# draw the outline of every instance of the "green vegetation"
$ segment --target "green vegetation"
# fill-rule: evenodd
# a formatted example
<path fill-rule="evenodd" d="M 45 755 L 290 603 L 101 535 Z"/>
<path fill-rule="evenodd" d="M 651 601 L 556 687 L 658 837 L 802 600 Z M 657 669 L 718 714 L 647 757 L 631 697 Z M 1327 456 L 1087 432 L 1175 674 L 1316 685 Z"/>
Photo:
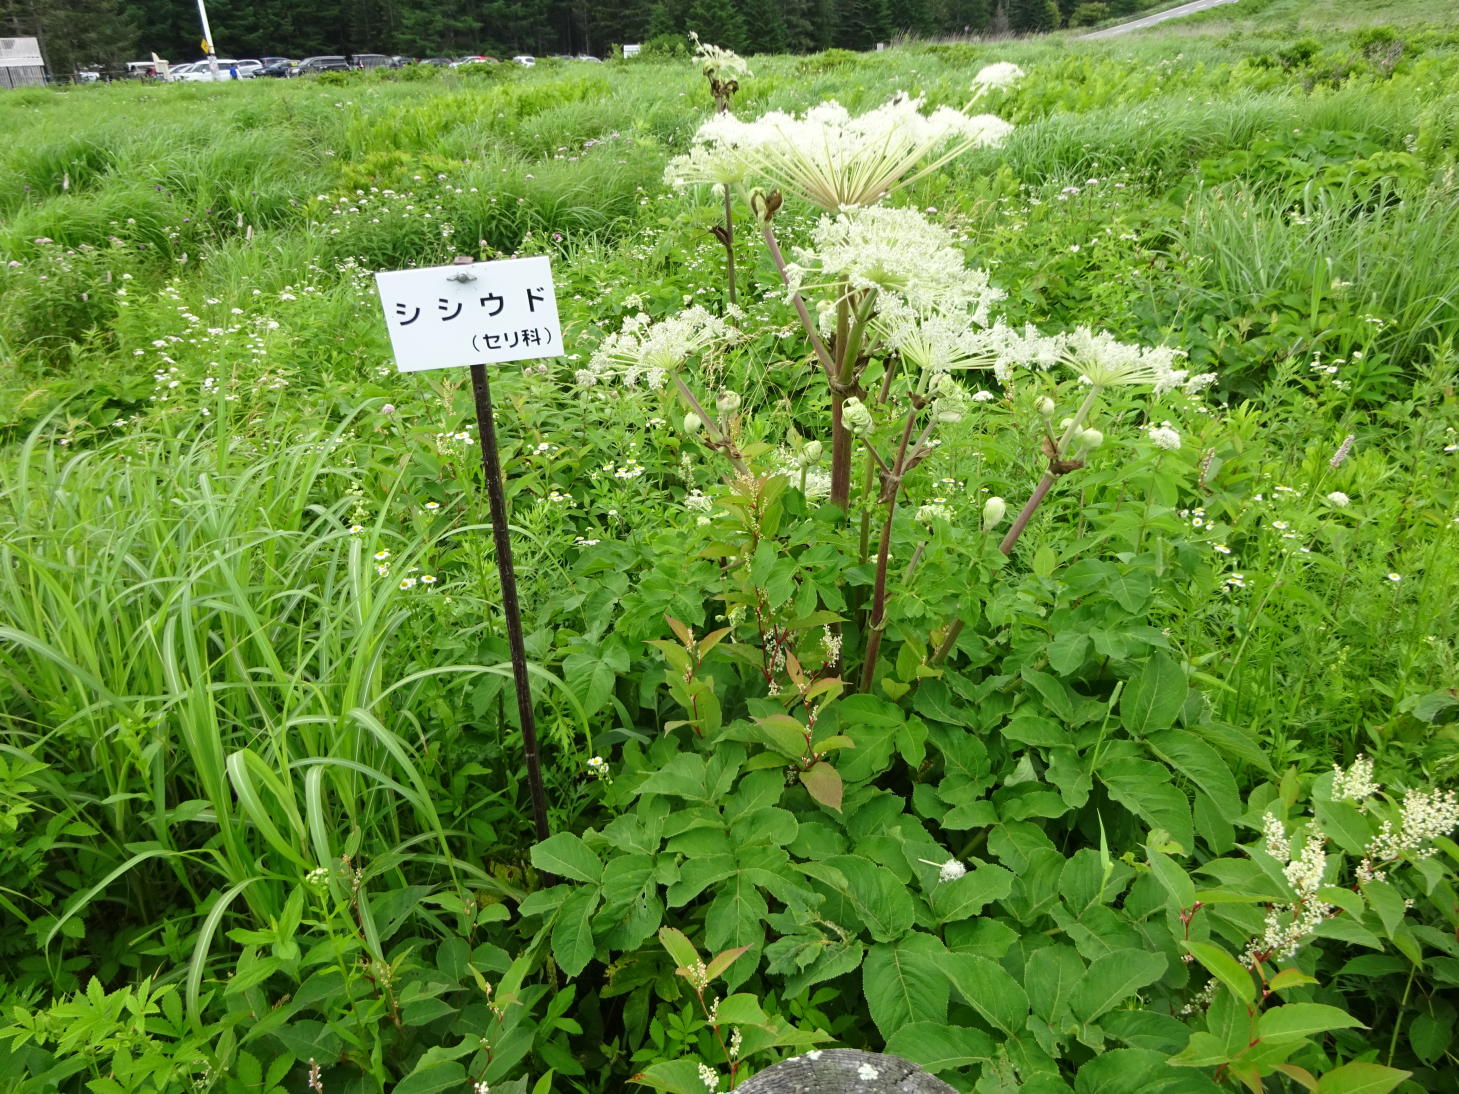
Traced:
<path fill-rule="evenodd" d="M 733 96 L 736 116 L 805 111 L 831 97 L 861 115 L 903 92 L 960 109 L 981 66 L 1011 60 L 1028 75 L 975 101 L 1016 126 L 1003 144 L 972 149 L 880 201 L 928 243 L 853 276 L 806 193 L 734 202 L 737 312 L 728 311 L 721 197 L 662 181 L 714 108 L 690 60 L 379 72 L 233 86 L 120 86 L 0 95 L 0 464 L 0 1086 L 17 1092 L 606 1091 L 727 1088 L 805 1046 L 838 1044 L 901 1053 L 966 1091 L 1446 1091 L 1457 1085 L 1459 673 L 1459 252 L 1459 40 L 1443 26 L 1287 30 L 1281 1 L 1242 0 L 1250 30 L 756 58 Z M 372 273 L 467 255 L 550 255 L 569 355 L 492 370 L 554 836 L 534 842 L 467 376 L 460 370 L 396 374 Z M 897 335 L 895 299 L 964 257 L 1006 296 L 972 293 L 956 332 L 1106 330 L 1122 344 L 1170 347 L 1214 385 L 1128 383 L 1065 338 L 1041 368 L 1033 334 L 1000 370 L 939 371 Z M 766 237 L 802 268 L 808 318 L 827 304 L 819 343 L 803 327 Z M 636 338 L 676 328 L 685 341 L 650 380 Z"/>

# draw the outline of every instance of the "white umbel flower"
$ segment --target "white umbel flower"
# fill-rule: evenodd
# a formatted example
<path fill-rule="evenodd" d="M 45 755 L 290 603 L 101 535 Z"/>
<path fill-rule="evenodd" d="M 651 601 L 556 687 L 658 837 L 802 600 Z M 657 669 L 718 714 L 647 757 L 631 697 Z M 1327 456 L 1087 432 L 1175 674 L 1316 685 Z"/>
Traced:
<path fill-rule="evenodd" d="M 1086 327 L 1079 327 L 1065 337 L 1063 359 L 1079 376 L 1081 381 L 1099 387 L 1126 386 L 1152 386 L 1158 395 L 1183 385 L 1188 373 L 1173 368 L 1172 364 L 1178 351 L 1170 347 L 1146 347 L 1118 342 L 1109 332 L 1096 332 Z"/>
<path fill-rule="evenodd" d="M 991 305 L 1003 299 L 1006 294 L 990 285 L 986 272 L 968 267 L 965 256 L 947 230 L 914 209 L 874 207 L 849 210 L 832 217 L 822 217 L 812 235 L 812 248 L 796 250 L 797 262 L 787 269 L 790 290 L 798 291 L 809 281 L 847 284 L 851 289 L 892 295 L 923 313 L 935 309 L 967 316 L 975 325 L 986 326 Z"/>
<path fill-rule="evenodd" d="M 1026 74 L 1018 65 L 1010 62 L 998 62 L 984 67 L 974 77 L 972 82 L 975 93 L 993 89 L 1006 89 L 1014 86 L 1023 79 Z"/>
<path fill-rule="evenodd" d="M 594 380 L 608 376 L 620 376 L 625 386 L 633 386 L 641 380 L 652 389 L 662 387 L 667 375 L 675 370 L 689 357 L 706 349 L 726 344 L 739 337 L 740 331 L 697 305 L 656 323 L 643 313 L 628 318 L 619 332 L 603 339 L 584 372 Z"/>
<path fill-rule="evenodd" d="M 709 155 L 748 156 L 759 178 L 833 213 L 849 206 L 867 206 L 973 148 L 1001 144 L 1013 127 L 993 115 L 970 116 L 946 106 L 922 115 L 922 99 L 899 97 L 857 118 L 833 100 L 819 105 L 799 116 L 776 111 L 747 123 L 726 112 L 703 123 L 692 142 L 709 150 Z M 693 182 L 686 170 L 676 173 Z M 668 178 L 676 175 L 672 163 Z"/>

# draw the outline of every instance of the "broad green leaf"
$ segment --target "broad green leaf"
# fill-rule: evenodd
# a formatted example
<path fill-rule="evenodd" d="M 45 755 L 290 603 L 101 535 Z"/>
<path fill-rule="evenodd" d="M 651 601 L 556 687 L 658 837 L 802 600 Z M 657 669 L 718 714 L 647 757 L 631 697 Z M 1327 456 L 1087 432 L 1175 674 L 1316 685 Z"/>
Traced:
<path fill-rule="evenodd" d="M 747 993 L 737 993 L 722 999 L 715 1011 L 718 1025 L 767 1025 L 771 1020 L 765 1013 L 754 995 Z"/>
<path fill-rule="evenodd" d="M 558 964 L 569 977 L 578 975 L 594 956 L 594 942 L 591 926 L 591 917 L 598 904 L 599 895 L 597 889 L 581 889 L 572 893 L 560 907 L 551 937 L 552 953 Z"/>
<path fill-rule="evenodd" d="M 840 774 L 829 763 L 821 762 L 799 773 L 800 780 L 815 801 L 837 812 L 841 812 L 844 789 Z"/>
<path fill-rule="evenodd" d="M 677 928 L 665 927 L 659 930 L 658 935 L 660 942 L 678 968 L 691 969 L 699 963 L 700 959 L 697 950 L 684 933 Z"/>
<path fill-rule="evenodd" d="M 1014 876 L 1010 871 L 993 864 L 984 864 L 969 871 L 961 877 L 949 882 L 937 882 L 931 892 L 929 902 L 939 924 L 959 921 L 978 914 L 988 903 L 1006 898 L 1012 890 Z"/>
<path fill-rule="evenodd" d="M 1384 881 L 1374 880 L 1362 885 L 1362 895 L 1377 914 L 1387 935 L 1391 937 L 1402 922 L 1406 911 L 1404 899 L 1396 888 Z"/>
<path fill-rule="evenodd" d="M 1195 840 L 1189 798 L 1171 784 L 1171 773 L 1163 764 L 1131 757 L 1103 761 L 1096 769 L 1096 774 L 1114 800 L 1148 823 L 1149 827 L 1164 829 L 1183 847 L 1191 848 Z"/>
<path fill-rule="evenodd" d="M 1281 969 L 1268 980 L 1268 988 L 1273 991 L 1281 991 L 1292 988 L 1318 983 L 1317 979 L 1310 976 L 1295 968 Z"/>
<path fill-rule="evenodd" d="M 895 1030 L 886 1041 L 886 1052 L 907 1059 L 933 1074 L 953 1068 L 963 1067 L 994 1058 L 997 1050 L 990 1036 L 979 1029 L 923 1021 L 910 1023 Z"/>
<path fill-rule="evenodd" d="M 445 1061 L 423 1060 L 412 1072 L 393 1087 L 394 1094 L 435 1094 L 447 1090 L 461 1090 L 470 1084 L 464 1066 L 456 1060 Z"/>
<path fill-rule="evenodd" d="M 1274 1007 L 1262 1013 L 1257 1024 L 1258 1037 L 1267 1041 L 1281 1041 L 1298 1040 L 1334 1029 L 1351 1028 L 1364 1028 L 1363 1023 L 1340 1008 L 1323 1004 L 1297 1002 Z"/>
<path fill-rule="evenodd" d="M 1244 810 L 1236 781 L 1229 766 L 1212 746 L 1193 734 L 1182 730 L 1169 730 L 1148 734 L 1147 741 L 1156 754 L 1202 790 L 1226 817 L 1237 817 Z"/>
<path fill-rule="evenodd" d="M 1316 1094 L 1387 1094 L 1413 1074 L 1408 1071 L 1396 1069 L 1370 1062 L 1354 1061 L 1345 1064 L 1321 1076 L 1316 1087 Z"/>
<path fill-rule="evenodd" d="M 1233 957 L 1222 948 L 1207 942 L 1186 940 L 1183 945 L 1206 969 L 1229 989 L 1238 1001 L 1250 1007 L 1255 1003 L 1256 991 L 1251 972 L 1244 967 Z"/>
<path fill-rule="evenodd" d="M 705 1086 L 698 1069 L 700 1061 L 696 1059 L 682 1059 L 656 1063 L 631 1077 L 630 1081 L 669 1094 L 705 1094 Z"/>
<path fill-rule="evenodd" d="M 710 949 L 716 951 L 739 947 L 757 947 L 764 942 L 765 918 L 769 912 L 764 896 L 742 869 L 719 884 L 705 917 L 705 940 Z"/>
<path fill-rule="evenodd" d="M 552 875 L 578 881 L 596 884 L 602 879 L 603 863 L 580 837 L 563 831 L 533 846 L 530 851 L 530 858 L 536 868 Z"/>
<path fill-rule="evenodd" d="M 1420 1013 L 1414 1017 L 1408 1028 L 1409 1043 L 1419 1060 L 1430 1065 L 1442 1057 L 1449 1046 L 1454 1032 L 1452 1016 L 1446 1015 L 1447 1021 L 1443 1021 L 1436 1017 L 1427 1013 Z"/>
<path fill-rule="evenodd" d="M 1195 886 L 1188 873 L 1170 857 L 1156 850 L 1147 848 L 1147 854 L 1152 873 L 1173 900 L 1176 910 L 1183 911 L 1192 907 L 1195 903 Z"/>
<path fill-rule="evenodd" d="M 718 977 L 732 964 L 747 951 L 748 947 L 738 947 L 721 952 L 717 955 L 707 964 L 706 971 L 707 978 L 712 980 Z"/>
<path fill-rule="evenodd" d="M 1167 970 L 1167 960 L 1163 954 L 1137 949 L 1123 949 L 1097 959 L 1089 967 L 1071 999 L 1071 1009 L 1075 1017 L 1086 1024 L 1133 996 L 1139 989 L 1160 979 Z"/>
<path fill-rule="evenodd" d="M 1029 956 L 1025 966 L 1024 981 L 1032 1013 L 1057 1030 L 1067 1025 L 1066 1010 L 1086 971 L 1085 963 L 1073 947 L 1056 943 L 1037 950 Z"/>
<path fill-rule="evenodd" d="M 821 863 L 806 863 L 800 869 L 828 886 L 834 893 L 823 910 L 826 917 L 843 926 L 862 926 L 875 941 L 890 942 L 902 937 L 912 925 L 916 913 L 913 900 L 905 885 L 890 871 L 858 855 L 833 856 Z"/>
<path fill-rule="evenodd" d="M 943 964 L 947 977 L 966 1002 L 994 1027 L 1011 1037 L 1016 1037 L 1023 1029 L 1029 1013 L 1029 1000 L 1025 989 L 998 963 L 974 954 L 955 953 L 947 956 Z"/>
<path fill-rule="evenodd" d="M 1125 728 L 1134 734 L 1141 735 L 1170 728 L 1186 699 L 1188 686 L 1184 670 L 1164 652 L 1156 651 L 1126 684 L 1119 701 L 1119 712 Z"/>
<path fill-rule="evenodd" d="M 950 956 L 940 942 L 929 934 L 913 933 L 897 942 L 876 945 L 869 950 L 863 963 L 863 992 L 873 1020 L 884 1038 L 910 1023 L 920 1021 L 942 1023 L 946 1021 L 949 992 L 948 980 L 943 970 Z"/>

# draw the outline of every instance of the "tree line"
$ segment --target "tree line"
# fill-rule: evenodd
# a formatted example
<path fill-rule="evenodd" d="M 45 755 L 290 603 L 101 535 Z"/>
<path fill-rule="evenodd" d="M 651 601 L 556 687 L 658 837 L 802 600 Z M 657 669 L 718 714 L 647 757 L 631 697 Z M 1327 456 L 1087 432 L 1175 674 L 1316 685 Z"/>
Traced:
<path fill-rule="evenodd" d="M 1147 8 L 1151 0 L 593 0 L 247 0 L 210 0 L 208 12 L 217 50 L 225 56 L 246 57 L 374 52 L 420 58 L 485 53 L 497 56 L 571 54 L 609 55 L 616 45 L 682 38 L 692 30 L 703 40 L 743 53 L 810 53 L 829 48 L 865 50 L 906 35 L 927 38 L 1039 32 Z M 157 54 L 176 63 L 201 56 L 201 31 L 195 5 L 187 0 L 0 0 L 0 34 L 39 37 L 52 74 L 65 74 L 90 64 L 112 65 Z"/>

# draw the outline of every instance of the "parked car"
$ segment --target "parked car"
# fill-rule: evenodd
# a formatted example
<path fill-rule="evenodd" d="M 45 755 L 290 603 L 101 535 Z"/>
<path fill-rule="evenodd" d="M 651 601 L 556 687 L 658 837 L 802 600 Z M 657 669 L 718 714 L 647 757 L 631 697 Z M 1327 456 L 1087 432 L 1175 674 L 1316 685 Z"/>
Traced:
<path fill-rule="evenodd" d="M 172 82 L 182 82 L 186 75 L 200 67 L 207 68 L 207 61 L 184 63 L 170 66 L 165 79 Z"/>
<path fill-rule="evenodd" d="M 396 59 L 388 56 L 374 53 L 356 53 L 354 57 L 354 66 L 359 69 L 369 69 L 385 67 L 394 68 L 401 67 Z"/>
<path fill-rule="evenodd" d="M 449 63 L 452 68 L 475 64 L 495 64 L 499 62 L 496 58 L 486 55 L 469 55 Z"/>
<path fill-rule="evenodd" d="M 527 67 L 535 65 L 536 61 L 535 57 L 528 55 L 519 55 L 513 57 L 513 61 L 518 64 Z"/>
<path fill-rule="evenodd" d="M 322 55 L 303 59 L 294 70 L 293 74 L 297 76 L 312 75 L 328 71 L 352 71 L 351 67 L 345 57 L 338 55 Z"/>
<path fill-rule="evenodd" d="M 255 59 L 232 59 L 218 58 L 217 63 L 217 76 L 214 76 L 210 62 L 206 61 L 198 62 L 193 69 L 182 76 L 184 82 L 194 82 L 227 81 L 235 78 L 242 79 L 253 78 L 260 70 L 263 64 Z"/>
<path fill-rule="evenodd" d="M 288 58 L 261 58 L 264 63 L 258 75 L 269 77 L 284 78 L 294 75 L 293 71 L 299 62 Z"/>

